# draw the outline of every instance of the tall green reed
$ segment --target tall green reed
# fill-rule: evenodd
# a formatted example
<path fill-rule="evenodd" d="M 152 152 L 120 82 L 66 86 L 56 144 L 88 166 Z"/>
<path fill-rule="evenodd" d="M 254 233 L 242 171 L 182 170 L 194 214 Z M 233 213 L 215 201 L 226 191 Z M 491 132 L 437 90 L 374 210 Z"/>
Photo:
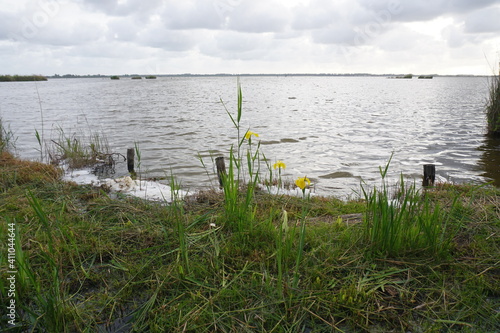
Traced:
<path fill-rule="evenodd" d="M 168 208 L 171 217 L 175 225 L 175 230 L 179 244 L 179 248 L 177 260 L 179 264 L 178 269 L 179 274 L 182 278 L 190 274 L 190 269 L 188 247 L 188 240 L 186 226 L 187 219 L 182 201 L 181 202 L 180 191 L 181 186 L 174 176 L 172 171 L 169 177 L 170 196 L 171 202 Z"/>
<path fill-rule="evenodd" d="M 488 99 L 486 106 L 487 124 L 487 131 L 488 135 L 493 136 L 500 136 L 500 76 L 494 75 L 491 79 L 489 90 L 489 94 Z"/>
<path fill-rule="evenodd" d="M 39 147 L 35 149 L 40 152 L 40 161 L 44 162 L 44 157 L 43 153 L 44 145 L 42 136 L 41 136 L 39 131 L 36 128 L 35 131 L 35 136 L 37 140 L 38 146 Z"/>
<path fill-rule="evenodd" d="M 221 99 L 221 101 L 237 132 L 237 146 L 231 145 L 229 153 L 229 163 L 228 172 L 222 175 L 222 179 L 226 217 L 229 225 L 240 231 L 244 230 L 248 227 L 252 228 L 252 223 L 255 213 L 253 205 L 253 200 L 255 189 L 259 181 L 260 163 L 260 141 L 255 147 L 252 142 L 252 137 L 258 137 L 258 134 L 248 130 L 242 135 L 242 128 L 241 124 L 242 112 L 242 92 L 240 83 L 238 79 L 237 86 L 237 110 L 236 117 L 233 116 Z M 245 154 L 241 153 L 244 148 L 246 148 Z M 245 188 L 244 193 L 241 192 Z"/>
<path fill-rule="evenodd" d="M 40 161 L 44 161 L 43 147 L 44 141 L 44 120 L 42 103 L 38 88 L 38 86 L 36 82 L 38 80 L 34 80 L 36 92 L 37 94 L 39 107 L 40 111 L 41 129 L 41 133 L 39 133 L 36 129 L 36 137 L 39 144 L 40 150 L 39 148 L 40 156 Z"/>
<path fill-rule="evenodd" d="M 255 192 L 260 180 L 260 167 L 262 159 L 266 162 L 269 170 L 269 184 L 274 182 L 271 168 L 261 150 L 260 140 L 256 145 L 254 140 L 260 136 L 248 129 L 243 134 L 241 125 L 242 113 L 242 92 L 239 80 L 237 86 L 237 111 L 234 117 L 221 99 L 221 101 L 237 133 L 237 145 L 231 145 L 229 152 L 229 166 L 227 172 L 222 175 L 222 185 L 224 193 L 224 205 L 227 225 L 241 233 L 251 233 L 254 227 L 256 216 Z M 308 189 L 311 183 L 307 177 L 300 177 L 295 183 L 303 191 L 303 207 L 300 219 L 300 224 L 288 228 L 288 215 L 284 209 L 281 222 L 275 234 L 276 253 L 276 262 L 278 273 L 278 293 L 280 297 L 284 296 L 284 285 L 290 285 L 294 288 L 298 287 L 300 276 L 300 270 L 304 253 L 306 226 L 306 219 L 309 209 L 310 200 Z M 274 169 L 278 169 L 278 178 L 277 183 L 278 187 L 282 187 L 281 172 L 286 166 L 281 160 L 272 165 Z M 290 262 L 295 262 L 292 267 Z"/>

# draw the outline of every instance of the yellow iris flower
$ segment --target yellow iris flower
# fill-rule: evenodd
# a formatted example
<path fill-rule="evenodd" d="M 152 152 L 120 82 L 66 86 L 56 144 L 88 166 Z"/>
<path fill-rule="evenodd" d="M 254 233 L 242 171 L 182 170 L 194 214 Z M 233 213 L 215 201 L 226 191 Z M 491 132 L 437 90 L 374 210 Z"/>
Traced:
<path fill-rule="evenodd" d="M 295 182 L 295 183 L 300 189 L 305 190 L 306 187 L 311 185 L 311 181 L 306 177 L 299 177 Z"/>
<path fill-rule="evenodd" d="M 245 139 L 250 140 L 252 136 L 259 137 L 259 134 L 256 133 L 251 131 L 247 131 L 245 135 Z"/>
<path fill-rule="evenodd" d="M 273 163 L 273 168 L 276 169 L 285 169 L 286 167 L 285 163 L 279 160 L 274 164 Z"/>

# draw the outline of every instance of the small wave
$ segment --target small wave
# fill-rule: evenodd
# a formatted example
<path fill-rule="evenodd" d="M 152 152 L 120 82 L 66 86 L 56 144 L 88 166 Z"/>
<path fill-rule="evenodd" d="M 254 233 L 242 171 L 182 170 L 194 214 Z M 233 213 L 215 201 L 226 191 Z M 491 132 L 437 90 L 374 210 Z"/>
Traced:
<path fill-rule="evenodd" d="M 177 134 L 177 136 L 184 136 L 195 135 L 198 133 L 194 132 L 185 132 L 187 133 Z"/>

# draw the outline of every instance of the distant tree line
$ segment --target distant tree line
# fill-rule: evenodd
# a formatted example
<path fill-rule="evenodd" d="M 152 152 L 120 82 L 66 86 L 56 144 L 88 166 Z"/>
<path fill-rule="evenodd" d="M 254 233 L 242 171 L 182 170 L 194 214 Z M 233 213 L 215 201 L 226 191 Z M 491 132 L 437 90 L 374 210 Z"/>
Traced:
<path fill-rule="evenodd" d="M 0 82 L 20 81 L 47 81 L 47 79 L 45 76 L 39 75 L 0 75 Z"/>

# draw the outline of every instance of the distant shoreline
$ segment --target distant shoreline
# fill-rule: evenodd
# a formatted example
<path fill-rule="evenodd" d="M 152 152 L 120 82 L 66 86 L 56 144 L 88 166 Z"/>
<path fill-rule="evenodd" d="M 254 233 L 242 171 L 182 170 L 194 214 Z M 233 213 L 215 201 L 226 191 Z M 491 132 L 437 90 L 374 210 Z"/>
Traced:
<path fill-rule="evenodd" d="M 186 73 L 182 74 L 154 74 L 157 77 L 388 77 L 403 76 L 408 74 L 402 73 L 373 74 L 367 73 L 299 73 L 277 74 L 237 74 L 223 73 L 207 74 Z M 118 76 L 124 78 L 130 78 L 140 76 L 151 76 L 152 74 L 137 74 L 133 74 L 109 75 L 76 75 L 70 74 L 49 76 L 47 77 L 53 79 L 62 78 L 108 78 L 112 76 Z M 488 77 L 493 75 L 480 75 L 464 74 L 450 75 L 428 74 L 413 74 L 413 76 L 454 77 Z"/>
<path fill-rule="evenodd" d="M 300 73 L 278 74 L 231 74 L 227 73 L 201 74 L 183 73 L 185 74 L 155 74 L 154 77 L 387 77 L 391 78 L 398 77 L 402 77 L 409 74 L 392 73 L 382 74 L 358 73 Z M 110 75 L 103 75 L 99 74 L 95 75 L 78 75 L 70 74 L 60 75 L 56 74 L 51 76 L 33 75 L 0 75 L 0 82 L 31 81 L 47 81 L 47 79 L 95 78 L 109 79 L 111 77 L 129 78 L 138 77 L 144 77 L 153 76 L 150 74 L 132 74 Z M 450 75 L 428 74 L 413 74 L 413 76 L 444 77 L 489 77 L 494 75 L 480 75 L 464 74 Z"/>

